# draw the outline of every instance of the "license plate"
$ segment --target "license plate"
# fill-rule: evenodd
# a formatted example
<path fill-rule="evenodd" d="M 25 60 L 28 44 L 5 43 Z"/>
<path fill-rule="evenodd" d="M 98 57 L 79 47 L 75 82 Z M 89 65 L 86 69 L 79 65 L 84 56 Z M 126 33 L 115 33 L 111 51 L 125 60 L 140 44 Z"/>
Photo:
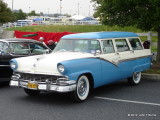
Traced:
<path fill-rule="evenodd" d="M 28 83 L 28 88 L 33 89 L 38 89 L 38 84 L 36 83 Z"/>

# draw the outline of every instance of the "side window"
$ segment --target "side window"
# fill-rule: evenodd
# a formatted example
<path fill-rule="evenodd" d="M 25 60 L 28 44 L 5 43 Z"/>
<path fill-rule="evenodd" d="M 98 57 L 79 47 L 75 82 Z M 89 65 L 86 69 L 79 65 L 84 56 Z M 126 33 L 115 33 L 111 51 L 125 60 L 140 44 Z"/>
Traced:
<path fill-rule="evenodd" d="M 41 54 L 46 52 L 45 47 L 39 44 L 35 44 L 33 43 L 28 45 L 30 45 L 31 52 L 34 54 Z"/>
<path fill-rule="evenodd" d="M 11 43 L 10 45 L 11 49 L 11 53 L 18 54 L 29 54 L 30 52 L 29 47 L 27 43 Z"/>
<path fill-rule="evenodd" d="M 129 47 L 127 43 L 126 39 L 116 39 L 115 41 L 118 53 L 119 52 L 129 51 Z"/>
<path fill-rule="evenodd" d="M 43 45 L 32 43 L 33 44 L 29 44 L 31 50 L 32 49 L 40 49 L 45 50 L 46 49 Z"/>
<path fill-rule="evenodd" d="M 115 52 L 112 40 L 106 40 L 102 41 L 102 48 L 105 54 L 106 53 L 114 53 Z"/>
<path fill-rule="evenodd" d="M 133 50 L 139 50 L 143 49 L 143 48 L 139 39 L 137 38 L 129 38 L 129 41 Z"/>

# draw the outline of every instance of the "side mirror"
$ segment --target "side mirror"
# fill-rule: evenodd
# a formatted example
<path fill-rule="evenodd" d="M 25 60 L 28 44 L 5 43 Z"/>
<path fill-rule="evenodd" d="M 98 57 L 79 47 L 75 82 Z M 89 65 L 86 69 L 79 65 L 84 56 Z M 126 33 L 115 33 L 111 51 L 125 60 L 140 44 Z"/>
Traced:
<path fill-rule="evenodd" d="M 96 50 L 95 53 L 95 55 L 100 54 L 101 54 L 101 50 Z"/>
<path fill-rule="evenodd" d="M 46 49 L 45 52 L 45 54 L 49 54 L 49 49 Z"/>

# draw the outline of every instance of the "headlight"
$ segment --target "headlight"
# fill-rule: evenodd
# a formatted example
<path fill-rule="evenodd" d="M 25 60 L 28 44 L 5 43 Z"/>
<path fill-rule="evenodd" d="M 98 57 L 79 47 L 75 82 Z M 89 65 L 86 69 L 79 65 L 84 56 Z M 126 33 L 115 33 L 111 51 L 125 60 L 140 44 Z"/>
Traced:
<path fill-rule="evenodd" d="M 18 67 L 18 63 L 17 65 L 16 59 L 15 61 L 14 59 L 10 61 L 10 65 L 11 69 L 16 70 Z"/>
<path fill-rule="evenodd" d="M 65 68 L 62 64 L 58 64 L 57 67 L 58 71 L 62 73 L 64 73 L 65 69 Z"/>

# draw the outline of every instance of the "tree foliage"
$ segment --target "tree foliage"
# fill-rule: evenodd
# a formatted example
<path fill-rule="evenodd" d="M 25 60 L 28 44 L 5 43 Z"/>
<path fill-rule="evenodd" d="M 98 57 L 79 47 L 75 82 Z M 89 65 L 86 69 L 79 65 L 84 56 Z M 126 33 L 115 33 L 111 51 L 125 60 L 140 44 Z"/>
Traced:
<path fill-rule="evenodd" d="M 15 18 L 10 8 L 8 8 L 7 4 L 2 1 L 4 0 L 0 0 L 0 23 L 2 24 L 8 22 L 14 21 Z"/>
<path fill-rule="evenodd" d="M 103 24 L 112 26 L 117 25 L 122 27 L 127 26 L 135 26 L 140 29 L 144 31 L 157 31 L 158 33 L 158 48 L 157 61 L 160 62 L 160 0 L 91 0 L 97 4 L 96 11 L 95 15 L 100 17 Z"/>
<path fill-rule="evenodd" d="M 160 0 L 92 0 L 97 3 L 98 3 L 98 6 L 96 10 L 96 14 L 102 19 L 103 24 L 112 25 L 126 26 L 130 26 L 132 25 L 137 27 L 145 31 L 153 30 L 156 31 L 160 28 L 160 21 L 159 23 L 160 17 Z"/>
<path fill-rule="evenodd" d="M 34 10 L 32 11 L 27 15 L 30 16 L 39 16 L 41 15 L 37 14 Z"/>
<path fill-rule="evenodd" d="M 20 8 L 19 10 L 14 12 L 14 17 L 15 15 L 16 20 L 21 20 L 26 19 L 27 15 L 28 14 L 24 13 Z"/>

